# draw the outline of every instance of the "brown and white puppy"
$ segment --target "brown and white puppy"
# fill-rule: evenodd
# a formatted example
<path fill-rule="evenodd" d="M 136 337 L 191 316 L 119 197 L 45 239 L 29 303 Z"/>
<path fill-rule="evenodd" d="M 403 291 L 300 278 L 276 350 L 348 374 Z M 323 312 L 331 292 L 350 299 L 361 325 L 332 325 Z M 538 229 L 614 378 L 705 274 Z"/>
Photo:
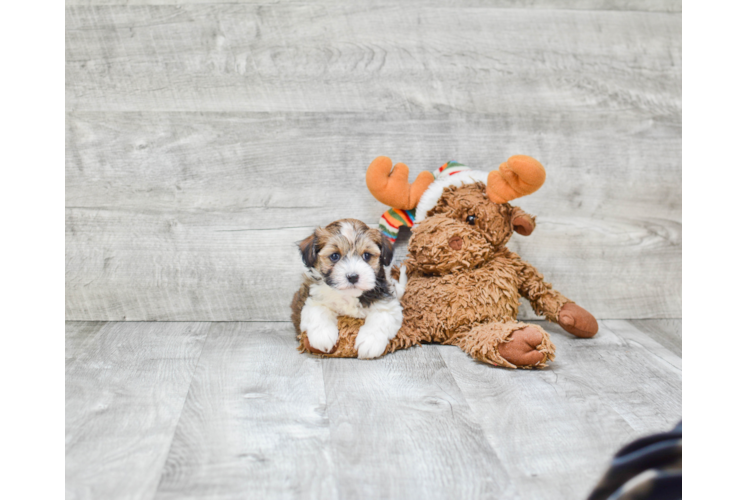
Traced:
<path fill-rule="evenodd" d="M 338 340 L 338 315 L 366 319 L 357 336 L 355 345 L 359 358 L 374 358 L 382 355 L 390 340 L 395 337 L 402 324 L 402 309 L 399 300 L 404 290 L 404 284 L 393 281 L 390 276 L 390 268 L 393 256 L 393 245 L 379 230 L 370 228 L 363 222 L 353 219 L 342 219 L 317 230 L 299 244 L 302 260 L 307 268 L 302 285 L 292 304 L 292 319 L 299 334 L 305 331 L 311 347 L 326 353 L 333 352 Z"/>

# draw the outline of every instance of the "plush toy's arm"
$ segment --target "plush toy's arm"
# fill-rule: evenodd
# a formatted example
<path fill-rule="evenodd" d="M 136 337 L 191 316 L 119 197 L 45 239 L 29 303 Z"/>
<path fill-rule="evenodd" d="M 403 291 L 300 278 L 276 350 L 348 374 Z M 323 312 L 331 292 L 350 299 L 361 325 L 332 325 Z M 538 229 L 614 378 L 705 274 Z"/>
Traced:
<path fill-rule="evenodd" d="M 552 284 L 545 282 L 544 277 L 536 268 L 528 263 L 517 258 L 519 266 L 519 279 L 520 277 L 519 290 L 520 294 L 530 302 L 532 307 L 536 314 L 543 316 L 548 320 L 557 323 L 559 322 L 559 315 L 562 308 L 565 304 L 573 302 L 552 288 Z"/>
<path fill-rule="evenodd" d="M 580 337 L 592 337 L 598 332 L 598 323 L 591 314 L 557 291 L 553 289 L 551 284 L 544 281 L 543 275 L 535 268 L 515 255 L 519 269 L 520 284 L 519 291 L 522 296 L 529 300 L 535 313 L 543 316 L 548 320 L 558 324 L 568 332 Z"/>

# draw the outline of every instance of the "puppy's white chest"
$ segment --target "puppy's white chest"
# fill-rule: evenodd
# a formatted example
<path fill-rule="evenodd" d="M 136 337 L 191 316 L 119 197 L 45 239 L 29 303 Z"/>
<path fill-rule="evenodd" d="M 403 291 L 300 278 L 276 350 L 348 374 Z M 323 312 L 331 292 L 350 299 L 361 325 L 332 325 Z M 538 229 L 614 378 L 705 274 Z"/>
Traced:
<path fill-rule="evenodd" d="M 310 298 L 322 304 L 335 312 L 339 316 L 345 316 L 362 319 L 366 317 L 366 312 L 357 298 L 343 294 L 325 285 L 312 285 L 310 288 Z"/>

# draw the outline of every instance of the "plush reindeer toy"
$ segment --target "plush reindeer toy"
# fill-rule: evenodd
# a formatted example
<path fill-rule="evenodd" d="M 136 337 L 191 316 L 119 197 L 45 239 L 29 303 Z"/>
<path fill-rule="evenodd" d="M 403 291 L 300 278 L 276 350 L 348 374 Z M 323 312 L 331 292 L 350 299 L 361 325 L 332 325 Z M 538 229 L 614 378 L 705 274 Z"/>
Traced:
<path fill-rule="evenodd" d="M 385 353 L 427 342 L 433 342 L 458 346 L 476 359 L 493 365 L 511 368 L 543 367 L 554 358 L 555 348 L 544 328 L 516 321 L 521 297 L 527 298 L 536 313 L 559 325 L 568 332 L 579 337 L 591 337 L 597 333 L 597 322 L 591 314 L 552 288 L 535 268 L 505 247 L 514 231 L 526 237 L 536 228 L 534 218 L 508 202 L 532 193 L 541 187 L 545 180 L 545 169 L 532 157 L 516 155 L 490 173 L 473 170 L 454 162 L 447 163 L 435 172 L 421 172 L 412 185 L 408 183 L 408 167 L 400 162 L 393 167 L 390 158 L 378 157 L 369 166 L 366 178 L 368 188 L 377 200 L 393 208 L 384 214 L 380 226 L 385 234 L 394 240 L 401 225 L 413 226 L 404 267 L 407 274 L 407 285 L 402 299 L 403 321 L 398 334 L 389 342 Z M 341 316 L 338 323 L 340 335 L 337 345 L 326 357 L 356 357 L 355 337 L 363 321 Z M 303 331 L 299 331 L 300 349 L 312 352 Z"/>

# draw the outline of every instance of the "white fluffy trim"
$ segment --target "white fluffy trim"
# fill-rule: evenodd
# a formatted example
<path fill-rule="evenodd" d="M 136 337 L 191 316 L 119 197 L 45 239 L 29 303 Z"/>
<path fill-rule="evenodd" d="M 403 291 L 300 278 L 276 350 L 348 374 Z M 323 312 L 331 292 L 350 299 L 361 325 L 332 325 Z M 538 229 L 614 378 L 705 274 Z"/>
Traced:
<path fill-rule="evenodd" d="M 442 194 L 444 188 L 452 186 L 460 186 L 480 182 L 487 183 L 488 172 L 473 170 L 469 170 L 441 178 L 436 179 L 427 189 L 422 195 L 416 208 L 415 223 L 420 222 L 425 219 L 427 212 L 435 207 Z"/>

